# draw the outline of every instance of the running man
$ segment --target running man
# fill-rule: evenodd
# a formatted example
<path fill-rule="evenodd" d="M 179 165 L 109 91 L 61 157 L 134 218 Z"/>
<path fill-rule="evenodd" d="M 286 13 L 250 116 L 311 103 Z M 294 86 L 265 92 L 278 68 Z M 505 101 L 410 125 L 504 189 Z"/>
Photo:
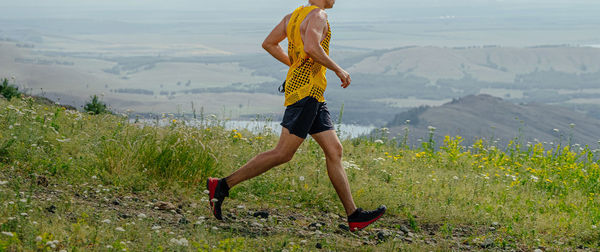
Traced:
<path fill-rule="evenodd" d="M 354 203 L 346 173 L 342 165 L 342 146 L 335 132 L 323 94 L 327 86 L 326 75 L 326 68 L 334 71 L 341 81 L 341 86 L 346 89 L 351 83 L 350 75 L 329 57 L 329 44 L 331 37 L 331 32 L 325 10 L 333 7 L 335 0 L 309 0 L 309 4 L 298 8 L 292 13 L 287 15 L 272 31 L 263 42 L 263 48 L 275 58 L 289 67 L 284 89 L 286 109 L 281 123 L 282 130 L 278 144 L 274 149 L 260 154 L 253 158 L 232 174 L 222 179 L 212 178 L 207 178 L 207 188 L 209 192 L 210 204 L 214 215 L 217 219 L 222 220 L 221 207 L 225 197 L 229 196 L 229 189 L 238 184 L 261 174 L 276 166 L 289 162 L 301 144 L 308 134 L 318 143 L 323 150 L 325 155 L 328 175 L 345 209 L 350 230 L 354 231 L 362 229 L 380 218 L 386 210 L 385 204 L 372 211 L 366 211 L 361 208 L 357 208 Z M 278 43 L 287 38 L 288 42 L 288 52 L 287 55 Z"/>

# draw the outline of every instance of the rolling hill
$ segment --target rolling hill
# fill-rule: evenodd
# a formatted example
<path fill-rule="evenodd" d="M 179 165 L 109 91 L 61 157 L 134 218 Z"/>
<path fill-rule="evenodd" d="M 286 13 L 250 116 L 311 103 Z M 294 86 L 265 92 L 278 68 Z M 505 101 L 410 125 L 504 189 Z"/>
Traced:
<path fill-rule="evenodd" d="M 453 101 L 437 107 L 421 107 L 398 114 L 388 125 L 390 129 L 390 136 L 404 135 L 407 125 L 409 130 L 409 143 L 416 146 L 420 141 L 427 141 L 430 126 L 435 127 L 435 141 L 442 144 L 444 136 L 448 135 L 452 136 L 459 135 L 465 138 L 467 144 L 471 143 L 478 138 L 497 141 L 498 146 L 505 146 L 511 140 L 518 138 L 522 144 L 541 142 L 551 145 L 560 143 L 564 145 L 569 143 L 574 144 L 587 145 L 592 148 L 596 148 L 600 139 L 600 120 L 595 119 L 562 107 L 540 104 L 514 104 L 489 95 L 470 95 Z"/>

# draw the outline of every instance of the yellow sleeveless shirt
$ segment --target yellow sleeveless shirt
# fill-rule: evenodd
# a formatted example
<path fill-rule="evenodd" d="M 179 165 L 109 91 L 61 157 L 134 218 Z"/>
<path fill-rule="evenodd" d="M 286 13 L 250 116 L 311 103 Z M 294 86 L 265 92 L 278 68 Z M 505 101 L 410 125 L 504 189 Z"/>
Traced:
<path fill-rule="evenodd" d="M 316 62 L 305 53 L 304 46 L 301 36 L 300 29 L 301 24 L 309 13 L 313 10 L 319 8 L 316 6 L 301 6 L 294 11 L 291 16 L 286 30 L 288 42 L 288 54 L 292 65 L 287 74 L 285 88 L 285 101 L 284 106 L 289 106 L 302 99 L 309 96 L 316 98 L 320 103 L 325 101 L 323 94 L 327 86 L 326 73 L 327 68 Z M 327 22 L 328 31 L 326 36 L 320 44 L 324 50 L 329 56 L 329 45 L 331 37 L 331 30 L 329 26 L 329 22 Z"/>

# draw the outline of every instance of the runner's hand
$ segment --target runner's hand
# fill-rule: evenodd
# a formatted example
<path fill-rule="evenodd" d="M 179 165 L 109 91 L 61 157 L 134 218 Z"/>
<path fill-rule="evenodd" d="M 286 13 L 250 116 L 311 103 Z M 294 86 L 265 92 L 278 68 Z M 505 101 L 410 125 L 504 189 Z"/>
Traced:
<path fill-rule="evenodd" d="M 341 87 L 346 88 L 350 85 L 351 81 L 351 77 L 350 77 L 349 73 L 342 69 L 340 69 L 340 70 L 336 72 L 336 74 L 340 79 L 342 83 L 341 82 Z"/>

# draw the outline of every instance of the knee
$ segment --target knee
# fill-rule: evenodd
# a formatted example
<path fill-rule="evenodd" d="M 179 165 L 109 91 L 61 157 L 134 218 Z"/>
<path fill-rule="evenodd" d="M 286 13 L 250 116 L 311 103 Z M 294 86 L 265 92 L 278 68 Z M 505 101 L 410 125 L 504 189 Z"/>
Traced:
<path fill-rule="evenodd" d="M 342 159 L 343 151 L 343 147 L 341 144 L 337 144 L 330 148 L 326 154 L 326 158 L 333 161 L 337 161 Z"/>
<path fill-rule="evenodd" d="M 273 150 L 273 152 L 276 158 L 278 164 L 283 164 L 289 162 L 293 157 L 294 153 L 291 153 L 278 150 Z"/>

